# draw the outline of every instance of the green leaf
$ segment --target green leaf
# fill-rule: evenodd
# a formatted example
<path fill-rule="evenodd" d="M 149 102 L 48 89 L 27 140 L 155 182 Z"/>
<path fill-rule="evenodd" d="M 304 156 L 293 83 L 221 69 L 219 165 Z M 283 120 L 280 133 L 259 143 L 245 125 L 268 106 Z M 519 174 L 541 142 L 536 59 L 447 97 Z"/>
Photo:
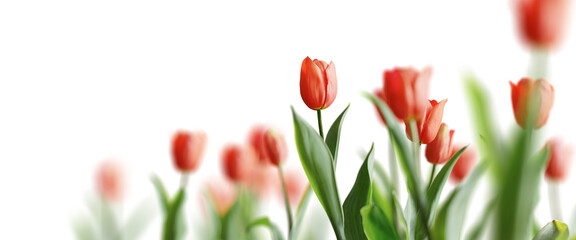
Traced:
<path fill-rule="evenodd" d="M 146 199 L 139 203 L 139 204 L 132 212 L 125 224 L 124 231 L 124 236 L 126 240 L 135 240 L 140 238 L 141 234 L 145 231 L 152 220 L 155 214 L 148 210 L 152 207 L 151 206 L 150 199 Z"/>
<path fill-rule="evenodd" d="M 338 239 L 345 239 L 344 234 L 344 220 L 337 187 L 336 183 L 333 160 L 329 148 L 323 140 L 310 125 L 297 114 L 292 107 L 296 144 L 300 159 L 308 179 L 312 187 L 329 218 L 336 235 Z"/>
<path fill-rule="evenodd" d="M 291 231 L 290 240 L 297 239 L 300 232 L 301 226 L 304 221 L 304 218 L 309 201 L 312 194 L 312 190 L 310 186 L 308 186 L 300 202 L 297 210 L 295 215 L 294 224 Z"/>
<path fill-rule="evenodd" d="M 154 186 L 159 199 L 161 204 L 162 209 L 165 215 L 166 214 L 167 214 L 169 207 L 169 196 L 164 185 L 159 177 L 155 175 L 151 175 L 151 180 Z"/>
<path fill-rule="evenodd" d="M 346 237 L 349 239 L 366 239 L 366 238 L 362 224 L 362 218 L 360 211 L 371 199 L 371 172 L 374 162 L 374 144 L 372 144 L 371 148 L 364 161 L 357 175 L 355 183 L 344 202 L 343 206 L 344 216 L 346 220 L 344 225 Z"/>
<path fill-rule="evenodd" d="M 99 235 L 97 233 L 95 229 L 95 227 L 89 219 L 77 217 L 72 221 L 72 228 L 74 232 L 75 236 L 77 240 L 97 240 Z"/>
<path fill-rule="evenodd" d="M 179 215 L 182 214 L 181 211 L 184 202 L 185 196 L 185 190 L 181 188 L 176 195 L 170 204 L 168 208 L 167 214 L 165 218 L 163 229 L 163 240 L 173 240 L 178 239 L 179 235 L 178 234 L 185 225 L 181 225 L 182 221 L 179 221 Z"/>
<path fill-rule="evenodd" d="M 545 225 L 536 235 L 533 239 L 536 240 L 567 240 L 569 236 L 569 232 L 568 227 L 567 225 L 561 222 L 554 220 L 553 221 Z"/>
<path fill-rule="evenodd" d="M 348 104 L 348 105 L 333 123 L 330 128 L 326 136 L 325 142 L 328 147 L 329 148 L 333 158 L 334 164 L 336 166 L 337 159 L 340 139 L 340 135 L 343 122 L 344 119 L 349 108 L 350 104 Z"/>
<path fill-rule="evenodd" d="M 268 217 L 263 217 L 254 221 L 248 225 L 246 231 L 248 232 L 253 228 L 258 226 L 262 226 L 267 227 L 270 231 L 271 236 L 273 240 L 284 240 L 284 238 L 281 231 L 278 226 L 270 221 Z"/>
<path fill-rule="evenodd" d="M 467 234 L 467 239 L 472 240 L 482 239 L 481 238 L 484 230 L 485 230 L 489 220 L 494 210 L 496 201 L 492 199 L 485 208 L 482 212 L 482 216 L 477 221 L 470 230 L 468 236 Z"/>
<path fill-rule="evenodd" d="M 400 239 L 397 233 L 393 223 L 389 221 L 382 211 L 375 205 L 369 205 L 362 208 L 361 211 L 362 218 L 364 230 L 367 238 L 371 240 L 390 239 Z"/>

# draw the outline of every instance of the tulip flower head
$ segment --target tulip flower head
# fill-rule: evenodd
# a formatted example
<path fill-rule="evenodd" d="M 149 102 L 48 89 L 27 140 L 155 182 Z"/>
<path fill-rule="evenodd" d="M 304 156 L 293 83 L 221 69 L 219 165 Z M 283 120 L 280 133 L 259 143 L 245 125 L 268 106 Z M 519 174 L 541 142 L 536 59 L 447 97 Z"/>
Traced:
<path fill-rule="evenodd" d="M 425 154 L 427 161 L 433 164 L 443 164 L 447 162 L 451 157 L 452 145 L 452 141 L 454 130 L 450 130 L 446 124 L 443 122 L 438 131 L 435 139 L 426 146 Z"/>
<path fill-rule="evenodd" d="M 333 62 L 328 63 L 316 59 L 312 60 L 307 56 L 302 62 L 300 80 L 300 91 L 302 99 L 309 108 L 315 110 L 319 110 L 327 108 L 332 104 L 335 99 L 337 92 L 337 83 L 335 66 Z"/>
<path fill-rule="evenodd" d="M 430 100 L 427 105 L 425 117 L 421 120 L 417 121 L 418 133 L 421 144 L 427 144 L 433 141 L 435 138 L 442 122 L 444 107 L 448 99 L 445 99 L 439 102 L 435 100 Z M 409 139 L 412 140 L 412 135 L 410 131 L 410 127 L 408 121 L 406 124 L 406 133 Z"/>
<path fill-rule="evenodd" d="M 212 179 L 212 180 L 205 182 L 205 190 L 209 199 L 219 216 L 222 217 L 226 215 L 229 210 L 236 201 L 237 197 L 236 187 L 230 182 L 224 179 Z"/>
<path fill-rule="evenodd" d="M 385 101 L 393 111 L 396 117 L 405 121 L 414 120 L 421 120 L 425 115 L 426 109 L 428 102 L 428 97 L 429 83 L 432 71 L 430 67 L 426 67 L 420 72 L 412 68 L 395 68 L 384 72 L 383 81 L 384 79 L 383 93 Z"/>
<path fill-rule="evenodd" d="M 566 15 L 568 8 L 568 0 L 515 0 L 517 20 L 520 34 L 523 40 L 530 46 L 534 48 L 538 48 L 549 49 L 555 46 L 561 38 L 565 25 Z"/>
<path fill-rule="evenodd" d="M 512 105 L 516 121 L 521 128 L 526 128 L 529 121 L 535 122 L 532 127 L 537 129 L 542 127 L 546 123 L 554 101 L 554 90 L 553 86 L 543 79 L 537 80 L 533 80 L 529 78 L 523 78 L 516 84 L 510 82 L 511 88 L 511 93 Z M 530 114 L 532 113 L 532 121 Z"/>
<path fill-rule="evenodd" d="M 548 141 L 546 145 L 549 149 L 549 156 L 547 168 L 545 174 L 546 178 L 556 181 L 561 181 L 565 180 L 568 175 L 573 154 L 573 147 L 569 144 L 564 143 L 560 138 L 553 138 Z"/>
<path fill-rule="evenodd" d="M 172 140 L 172 153 L 173 161 L 175 168 L 182 172 L 190 172 L 195 171 L 198 167 L 200 163 L 204 153 L 206 142 L 206 134 L 201 131 L 189 132 L 181 130 L 175 133 Z"/>
<path fill-rule="evenodd" d="M 254 149 L 258 159 L 261 164 L 267 164 L 270 162 L 264 141 L 264 137 L 267 131 L 268 131 L 268 127 L 267 127 L 263 125 L 257 125 L 253 126 L 249 133 L 248 140 L 249 143 L 253 148 Z"/>
<path fill-rule="evenodd" d="M 284 161 L 286 160 L 288 152 L 287 147 L 288 149 L 285 139 L 283 135 L 276 131 L 269 129 L 266 133 L 264 137 L 264 144 L 270 161 L 273 165 L 278 166 Z"/>
<path fill-rule="evenodd" d="M 223 150 L 221 157 L 223 170 L 228 179 L 237 182 L 249 182 L 252 176 L 252 172 L 256 164 L 256 154 L 252 148 L 253 147 L 238 145 L 227 145 Z"/>
<path fill-rule="evenodd" d="M 123 199 L 125 191 L 125 178 L 124 169 L 120 163 L 111 160 L 107 160 L 100 165 L 96 173 L 96 179 L 97 189 L 100 194 L 105 200 L 113 202 L 119 202 Z"/>
<path fill-rule="evenodd" d="M 475 164 L 476 164 L 478 155 L 476 149 L 472 146 L 468 146 L 462 153 L 453 168 L 450 174 L 450 178 L 457 183 L 461 182 L 468 174 Z M 455 144 L 452 148 L 451 152 L 451 156 L 461 149 L 467 145 L 461 144 Z"/>

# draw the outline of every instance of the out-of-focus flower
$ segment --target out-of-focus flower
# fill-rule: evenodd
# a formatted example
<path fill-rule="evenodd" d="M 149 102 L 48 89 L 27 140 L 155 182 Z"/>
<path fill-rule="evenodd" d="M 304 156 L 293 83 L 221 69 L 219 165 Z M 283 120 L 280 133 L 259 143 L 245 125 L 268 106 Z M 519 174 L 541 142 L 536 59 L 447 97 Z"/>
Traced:
<path fill-rule="evenodd" d="M 528 78 L 523 78 L 516 84 L 510 81 L 511 89 L 511 95 L 513 111 L 517 122 L 522 128 L 526 128 L 527 123 L 529 116 L 530 104 L 535 104 L 532 106 L 538 110 L 535 121 L 535 128 L 540 128 L 546 123 L 554 101 L 554 87 L 544 79 L 535 80 Z"/>
<path fill-rule="evenodd" d="M 298 204 L 302 198 L 309 184 L 307 180 L 306 176 L 302 171 L 298 169 L 291 168 L 284 171 L 286 191 L 288 196 L 288 198 L 290 205 L 294 206 Z M 279 196 L 282 200 L 283 196 L 282 187 L 279 185 L 278 190 Z"/>
<path fill-rule="evenodd" d="M 301 96 L 306 105 L 311 109 L 316 110 L 328 108 L 333 102 L 337 94 L 337 82 L 335 66 L 333 62 L 328 63 L 316 59 L 312 60 L 307 56 L 302 62 L 300 80 L 300 90 Z"/>
<path fill-rule="evenodd" d="M 258 159 L 261 164 L 267 164 L 270 162 L 268 157 L 266 148 L 264 144 L 264 137 L 268 129 L 268 127 L 263 125 L 256 125 L 251 128 L 251 129 L 248 136 L 248 140 L 249 144 L 253 147 L 256 153 Z"/>
<path fill-rule="evenodd" d="M 268 196 L 275 188 L 279 183 L 278 173 L 278 169 L 273 167 L 270 165 L 255 164 L 254 168 L 251 172 L 251 176 L 247 180 L 246 184 L 250 189 L 256 193 L 259 198 L 264 198 Z"/>
<path fill-rule="evenodd" d="M 477 157 L 478 157 L 476 149 L 472 146 L 468 146 L 460 156 L 453 168 L 450 174 L 450 178 L 457 183 L 461 182 L 468 174 L 472 168 L 473 168 L 477 161 Z M 454 144 L 450 155 L 452 156 L 461 149 L 467 145 L 464 144 Z"/>
<path fill-rule="evenodd" d="M 119 202 L 123 199 L 125 192 L 126 188 L 125 181 L 125 175 L 123 166 L 118 162 L 111 160 L 107 160 L 102 163 L 99 167 L 96 173 L 96 179 L 97 189 L 99 193 L 105 200 L 113 202 Z"/>
<path fill-rule="evenodd" d="M 525 42 L 530 46 L 534 48 L 541 48 L 548 49 L 555 46 L 561 38 L 566 21 L 566 16 L 568 9 L 568 0 L 515 0 L 516 12 L 519 32 Z"/>
<path fill-rule="evenodd" d="M 426 110 L 425 118 L 421 120 L 417 121 L 417 125 L 419 133 L 419 139 L 422 144 L 428 144 L 434 140 L 442 122 L 444 107 L 448 99 L 445 99 L 439 102 L 435 100 L 429 100 Z M 412 140 L 412 137 L 409 124 L 407 121 L 406 126 L 406 133 L 409 139 Z"/>
<path fill-rule="evenodd" d="M 452 145 L 452 141 L 454 130 L 450 130 L 446 124 L 443 122 L 438 131 L 436 138 L 426 146 L 425 154 L 427 161 L 433 164 L 444 164 L 450 159 L 451 155 Z"/>
<path fill-rule="evenodd" d="M 201 131 L 190 132 L 184 131 L 179 131 L 174 134 L 172 141 L 172 154 L 174 166 L 180 171 L 184 172 L 188 172 L 195 171 L 198 167 L 201 161 L 201 159 L 204 153 L 206 142 L 206 134 Z"/>
<path fill-rule="evenodd" d="M 237 194 L 235 186 L 231 182 L 224 179 L 216 178 L 206 182 L 205 185 L 205 190 L 212 204 L 219 216 L 224 217 L 229 210 L 235 202 L 237 198 Z"/>
<path fill-rule="evenodd" d="M 565 180 L 568 175 L 568 170 L 569 172 L 573 153 L 573 146 L 564 142 L 559 138 L 551 138 L 546 144 L 549 148 L 549 156 L 547 168 L 545 174 L 547 178 L 556 181 L 560 181 Z"/>
<path fill-rule="evenodd" d="M 223 170 L 225 174 L 230 180 L 238 182 L 249 182 L 253 172 L 255 170 L 256 162 L 256 155 L 252 147 L 232 144 L 225 147 L 223 150 L 221 157 Z"/>
<path fill-rule="evenodd" d="M 264 137 L 264 144 L 270 161 L 273 165 L 278 166 L 284 161 L 286 160 L 288 153 L 287 145 L 284 136 L 280 133 L 270 128 L 266 133 Z"/>
<path fill-rule="evenodd" d="M 419 72 L 412 68 L 395 68 L 384 72 L 383 80 L 384 84 L 383 89 L 383 97 L 396 116 L 396 117 L 405 121 L 414 120 L 420 120 L 425 116 L 425 112 L 428 101 L 428 97 L 429 83 L 432 71 L 431 67 L 427 67 Z"/>

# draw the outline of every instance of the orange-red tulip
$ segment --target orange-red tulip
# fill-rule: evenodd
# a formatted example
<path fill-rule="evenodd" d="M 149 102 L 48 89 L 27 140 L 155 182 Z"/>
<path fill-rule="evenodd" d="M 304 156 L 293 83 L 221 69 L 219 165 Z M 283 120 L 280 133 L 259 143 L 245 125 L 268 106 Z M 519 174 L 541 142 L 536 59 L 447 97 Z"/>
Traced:
<path fill-rule="evenodd" d="M 444 164 L 450 159 L 451 155 L 452 145 L 452 141 L 454 130 L 450 130 L 446 124 L 443 122 L 438 131 L 436 138 L 426 146 L 425 154 L 427 161 L 433 164 Z"/>
<path fill-rule="evenodd" d="M 337 82 L 335 66 L 333 62 L 328 63 L 316 59 L 312 60 L 307 56 L 302 62 L 300 80 L 300 90 L 301 96 L 306 105 L 311 109 L 316 110 L 328 108 L 334 102 L 337 92 Z"/>
<path fill-rule="evenodd" d="M 525 42 L 532 47 L 548 49 L 555 46 L 561 38 L 565 24 L 566 16 L 568 9 L 568 0 L 516 0 L 515 5 L 518 25 L 520 34 Z"/>
<path fill-rule="evenodd" d="M 264 137 L 264 143 L 266 150 L 268 156 L 270 161 L 273 165 L 278 166 L 284 161 L 286 160 L 288 152 L 287 148 L 288 148 L 285 140 L 283 135 L 271 129 L 269 129 L 266 133 Z"/>
<path fill-rule="evenodd" d="M 229 210 L 236 201 L 237 197 L 236 187 L 230 182 L 226 180 L 222 179 L 212 179 L 205 183 L 205 190 L 211 202 L 219 216 L 224 217 Z"/>
<path fill-rule="evenodd" d="M 419 139 L 422 144 L 427 144 L 433 141 L 437 134 L 441 124 L 445 105 L 448 99 L 445 99 L 439 102 L 435 100 L 430 100 L 427 105 L 425 117 L 421 120 L 417 121 L 417 125 L 419 133 Z M 412 140 L 412 137 L 409 124 L 407 121 L 406 126 L 406 133 L 409 139 Z"/>
<path fill-rule="evenodd" d="M 426 67 L 420 72 L 412 68 L 396 68 L 384 71 L 384 84 L 383 88 L 385 101 L 393 111 L 396 117 L 405 121 L 414 120 L 419 120 L 424 117 L 428 100 L 429 83 L 432 71 L 430 67 Z"/>
<path fill-rule="evenodd" d="M 522 128 L 526 128 L 530 107 L 530 103 L 534 104 L 533 107 L 538 110 L 535 121 L 535 128 L 540 128 L 546 123 L 554 101 L 554 90 L 553 86 L 543 79 L 535 80 L 528 78 L 523 78 L 516 84 L 510 82 L 511 88 L 511 95 L 513 111 L 517 122 Z"/>
<path fill-rule="evenodd" d="M 174 134 L 172 141 L 172 154 L 174 166 L 180 171 L 184 172 L 188 172 L 195 171 L 198 167 L 201 161 L 201 159 L 204 153 L 206 142 L 206 134 L 201 131 L 190 132 L 184 131 L 179 131 Z"/>
<path fill-rule="evenodd" d="M 96 182 L 98 191 L 102 197 L 108 201 L 117 202 L 121 201 L 123 199 L 125 191 L 125 176 L 123 167 L 118 162 L 107 160 L 101 164 L 96 173 Z"/>
<path fill-rule="evenodd" d="M 261 164 L 267 164 L 270 162 L 266 148 L 264 144 L 264 137 L 267 131 L 268 131 L 268 127 L 263 125 L 256 125 L 254 126 L 253 126 L 249 133 L 248 140 L 249 143 L 254 149 L 258 159 Z"/>
<path fill-rule="evenodd" d="M 568 170 L 569 172 L 573 153 L 573 147 L 569 144 L 564 143 L 561 139 L 557 138 L 553 138 L 546 143 L 549 148 L 549 156 L 547 168 L 545 174 L 547 178 L 552 180 L 559 181 L 565 180 L 568 175 Z"/>
<path fill-rule="evenodd" d="M 249 182 L 252 176 L 252 172 L 256 164 L 256 155 L 252 147 L 237 145 L 227 145 L 223 150 L 221 158 L 223 170 L 225 174 L 230 180 L 238 182 Z"/>
<path fill-rule="evenodd" d="M 450 178 L 457 183 L 461 182 L 468 174 L 472 168 L 473 168 L 477 161 L 477 153 L 476 149 L 472 146 L 468 146 L 460 156 L 453 168 L 450 174 Z M 451 156 L 461 149 L 467 145 L 461 144 L 455 144 L 452 149 Z"/>

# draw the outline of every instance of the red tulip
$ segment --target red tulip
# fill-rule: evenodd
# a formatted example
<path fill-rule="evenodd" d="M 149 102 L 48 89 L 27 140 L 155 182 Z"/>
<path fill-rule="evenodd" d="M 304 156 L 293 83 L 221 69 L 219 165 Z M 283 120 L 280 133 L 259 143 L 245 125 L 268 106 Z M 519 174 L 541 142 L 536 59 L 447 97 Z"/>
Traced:
<path fill-rule="evenodd" d="M 545 174 L 547 178 L 552 180 L 559 181 L 565 180 L 568 174 L 570 167 L 572 157 L 573 153 L 573 146 L 565 143 L 559 138 L 553 138 L 546 143 L 549 148 L 549 156 L 547 168 Z"/>
<path fill-rule="evenodd" d="M 206 134 L 201 131 L 191 132 L 183 131 L 179 131 L 174 134 L 172 141 L 172 154 L 174 166 L 180 171 L 184 172 L 188 172 L 195 171 L 198 167 L 201 161 L 201 159 L 204 153 L 206 142 Z"/>
<path fill-rule="evenodd" d="M 451 155 L 452 145 L 452 141 L 454 130 L 450 130 L 446 124 L 443 122 L 438 131 L 436 138 L 426 146 L 425 154 L 427 161 L 433 164 L 444 164 L 450 159 Z"/>
<path fill-rule="evenodd" d="M 568 8 L 568 0 L 516 0 L 517 21 L 518 21 L 520 34 L 525 42 L 532 47 L 548 49 L 556 45 L 560 39 L 565 25 L 566 15 Z"/>
<path fill-rule="evenodd" d="M 426 67 L 420 72 L 412 68 L 396 68 L 384 71 L 384 86 L 383 88 L 385 101 L 389 106 L 397 117 L 405 121 L 414 120 L 419 120 L 424 117 L 426 108 L 428 101 L 428 95 L 429 83 L 432 71 L 430 67 Z"/>
<path fill-rule="evenodd" d="M 276 166 L 279 166 L 282 162 L 286 160 L 288 152 L 286 143 L 283 135 L 275 131 L 270 129 L 266 133 L 264 137 L 264 142 L 267 154 L 271 163 Z"/>
<path fill-rule="evenodd" d="M 254 149 L 258 159 L 261 164 L 267 164 L 270 162 L 266 148 L 264 144 L 264 137 L 268 129 L 268 127 L 261 125 L 257 125 L 253 126 L 249 133 L 248 140 L 249 143 Z"/>
<path fill-rule="evenodd" d="M 205 182 L 205 190 L 210 200 L 218 215 L 222 217 L 226 215 L 229 210 L 236 201 L 237 197 L 236 189 L 234 185 L 230 182 L 223 179 L 212 179 L 212 180 Z"/>
<path fill-rule="evenodd" d="M 533 106 L 538 108 L 537 116 L 534 128 L 539 128 L 546 124 L 551 109 L 553 105 L 554 97 L 554 88 L 546 80 L 542 79 L 535 81 L 529 78 L 523 78 L 516 84 L 510 82 L 511 88 L 511 96 L 514 113 L 517 122 L 522 128 L 526 128 L 530 106 L 529 106 L 532 101 Z"/>
<path fill-rule="evenodd" d="M 460 156 L 453 168 L 450 174 L 450 177 L 454 182 L 459 183 L 465 178 L 476 163 L 477 159 L 477 152 L 475 148 L 469 145 Z M 457 144 L 452 147 L 451 156 L 461 149 L 467 145 L 461 144 Z"/>
<path fill-rule="evenodd" d="M 334 62 L 327 63 L 316 59 L 312 60 L 307 56 L 302 62 L 300 80 L 300 90 L 301 96 L 306 105 L 311 109 L 316 110 L 328 108 L 334 102 L 337 92 L 337 82 Z"/>
<path fill-rule="evenodd" d="M 430 100 L 427 105 L 425 117 L 421 120 L 417 121 L 417 125 L 419 133 L 419 139 L 422 144 L 427 144 L 433 141 L 435 138 L 442 122 L 444 107 L 448 99 L 445 99 L 439 102 L 435 100 Z M 406 133 L 409 139 L 412 140 L 412 136 L 409 123 L 407 121 L 406 126 Z"/>
<path fill-rule="evenodd" d="M 252 172 L 256 164 L 256 155 L 254 151 L 251 147 L 236 145 L 229 145 L 224 148 L 222 155 L 222 163 L 223 169 L 225 174 L 230 180 L 238 182 L 249 182 L 252 176 Z"/>
<path fill-rule="evenodd" d="M 125 176 L 123 167 L 119 163 L 114 161 L 109 160 L 102 163 L 98 169 L 96 173 L 96 182 L 98 191 L 103 198 L 109 201 L 118 202 L 122 200 L 124 196 L 125 190 Z"/>

